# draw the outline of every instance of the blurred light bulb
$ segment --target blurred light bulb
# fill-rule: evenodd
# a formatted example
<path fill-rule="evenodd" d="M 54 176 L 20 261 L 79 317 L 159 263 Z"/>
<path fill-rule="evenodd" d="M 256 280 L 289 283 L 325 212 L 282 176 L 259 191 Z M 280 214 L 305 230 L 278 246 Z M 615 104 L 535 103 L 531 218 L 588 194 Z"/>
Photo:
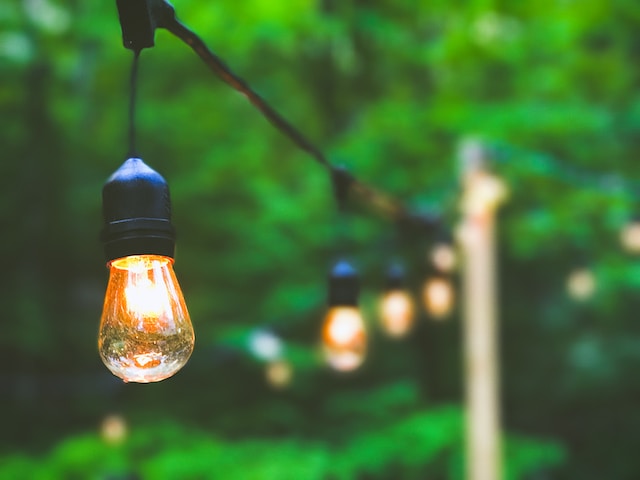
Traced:
<path fill-rule="evenodd" d="M 293 374 L 293 370 L 291 364 L 285 360 L 276 360 L 268 363 L 265 371 L 268 384 L 277 389 L 281 389 L 287 387 L 291 382 Z"/>
<path fill-rule="evenodd" d="M 635 220 L 625 225 L 621 232 L 621 241 L 623 246 L 628 252 L 635 253 L 640 253 L 640 221 Z"/>
<path fill-rule="evenodd" d="M 434 266 L 441 272 L 451 272 L 455 267 L 457 262 L 456 253 L 452 245 L 448 243 L 438 243 L 433 249 L 431 253 L 431 259 Z"/>
<path fill-rule="evenodd" d="M 266 361 L 276 360 L 282 356 L 283 346 L 281 339 L 269 330 L 263 329 L 257 329 L 252 332 L 249 338 L 249 348 L 252 354 L 259 360 Z"/>
<path fill-rule="evenodd" d="M 574 271 L 570 274 L 567 280 L 567 288 L 571 297 L 577 300 L 582 301 L 589 299 L 594 294 L 596 287 L 596 280 L 594 274 L 588 268 L 582 268 Z"/>
<path fill-rule="evenodd" d="M 407 334 L 413 325 L 414 315 L 414 306 L 412 298 L 405 290 L 397 289 L 393 289 L 385 293 L 380 305 L 381 313 L 380 319 L 384 330 L 390 337 L 401 337 Z"/>
<path fill-rule="evenodd" d="M 108 369 L 126 382 L 137 382 L 144 383 L 160 381 L 173 375 L 186 364 L 194 348 L 194 333 L 184 299 L 173 269 L 173 258 L 157 255 L 135 255 L 114 260 L 109 263 L 110 274 L 100 326 L 98 344 L 101 357 Z"/>
<path fill-rule="evenodd" d="M 424 285 L 423 292 L 423 298 L 426 310 L 433 317 L 437 319 L 442 319 L 449 315 L 454 305 L 454 290 L 451 281 L 445 278 L 439 277 L 430 278 Z"/>
<path fill-rule="evenodd" d="M 326 360 L 332 368 L 341 371 L 350 371 L 359 367 L 364 361 L 366 354 L 367 343 L 365 326 L 359 309 L 354 306 L 331 306 L 328 311 L 324 324 L 322 333 L 323 347 Z"/>
<path fill-rule="evenodd" d="M 122 443 L 126 439 L 127 433 L 127 424 L 122 416 L 113 414 L 105 417 L 101 425 L 100 432 L 102 437 L 105 442 L 111 445 L 117 445 Z"/>

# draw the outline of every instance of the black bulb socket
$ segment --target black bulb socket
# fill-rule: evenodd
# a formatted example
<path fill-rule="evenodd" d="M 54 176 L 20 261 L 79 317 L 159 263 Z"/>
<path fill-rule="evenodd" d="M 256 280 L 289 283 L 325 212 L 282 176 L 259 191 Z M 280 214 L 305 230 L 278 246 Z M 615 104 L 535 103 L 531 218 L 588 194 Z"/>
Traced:
<path fill-rule="evenodd" d="M 360 289 L 359 277 L 356 270 L 347 262 L 342 260 L 336 263 L 330 273 L 329 278 L 328 303 L 329 307 L 342 306 L 349 306 L 356 307 L 358 304 L 358 300 Z"/>
<path fill-rule="evenodd" d="M 168 184 L 162 176 L 148 166 L 139 158 L 128 158 L 108 180 L 103 188 L 103 215 L 105 223 L 101 235 L 107 262 L 127 256 L 150 254 L 174 258 L 175 242 L 175 230 L 171 222 L 171 208 Z"/>
<path fill-rule="evenodd" d="M 394 263 L 389 266 L 386 275 L 386 289 L 389 291 L 395 290 L 399 290 L 403 288 L 405 281 L 405 270 L 402 265 L 398 263 Z"/>

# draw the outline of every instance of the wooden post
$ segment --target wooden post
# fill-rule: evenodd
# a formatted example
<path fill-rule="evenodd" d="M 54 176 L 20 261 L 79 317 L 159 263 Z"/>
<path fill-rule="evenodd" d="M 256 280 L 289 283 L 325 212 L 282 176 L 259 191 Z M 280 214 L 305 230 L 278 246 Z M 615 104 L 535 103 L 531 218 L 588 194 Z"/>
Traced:
<path fill-rule="evenodd" d="M 466 390 L 466 468 L 468 480 L 501 480 L 501 459 L 499 384 L 499 356 L 497 344 L 496 272 L 495 259 L 495 211 L 506 195 L 505 186 L 500 180 L 487 172 L 485 150 L 477 140 L 466 140 L 462 145 L 459 153 L 463 187 L 462 208 L 463 218 L 458 237 L 461 251 L 461 261 Z"/>

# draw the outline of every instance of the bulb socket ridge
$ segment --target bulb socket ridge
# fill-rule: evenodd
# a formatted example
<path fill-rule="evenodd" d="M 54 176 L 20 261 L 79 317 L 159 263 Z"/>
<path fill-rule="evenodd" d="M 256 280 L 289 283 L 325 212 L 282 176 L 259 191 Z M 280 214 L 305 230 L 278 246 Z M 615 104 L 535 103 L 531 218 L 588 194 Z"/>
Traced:
<path fill-rule="evenodd" d="M 103 215 L 105 224 L 101 234 L 101 239 L 104 245 L 105 256 L 107 261 L 132 255 L 152 254 L 161 255 L 173 258 L 175 246 L 175 230 L 171 222 L 171 208 L 168 184 L 161 175 L 149 167 L 140 158 L 128 158 L 108 180 L 103 188 Z"/>
<path fill-rule="evenodd" d="M 360 288 L 359 281 L 359 277 L 355 269 L 347 261 L 339 261 L 333 268 L 329 276 L 328 303 L 329 307 L 338 306 L 357 306 Z"/>

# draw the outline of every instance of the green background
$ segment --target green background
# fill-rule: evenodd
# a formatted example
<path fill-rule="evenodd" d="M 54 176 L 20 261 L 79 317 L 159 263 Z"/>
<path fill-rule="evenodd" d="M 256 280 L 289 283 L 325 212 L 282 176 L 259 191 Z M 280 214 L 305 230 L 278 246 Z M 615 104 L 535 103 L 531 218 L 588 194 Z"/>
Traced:
<path fill-rule="evenodd" d="M 107 276 L 100 244 L 102 183 L 125 160 L 130 52 L 122 49 L 115 2 L 8 1 L 0 4 L 0 208 L 2 223 L 0 382 L 0 479 L 65 478 L 420 479 L 463 478 L 463 387 L 459 314 L 438 325 L 421 312 L 411 337 L 391 342 L 377 330 L 376 304 L 388 262 L 398 256 L 408 267 L 413 292 L 418 293 L 432 236 L 402 232 L 357 201 L 340 226 L 327 174 L 268 124 L 243 97 L 219 82 L 188 48 L 163 30 L 156 33 L 156 47 L 141 54 L 137 145 L 144 159 L 170 182 L 178 238 L 176 268 L 196 330 L 196 348 L 188 365 L 172 379 L 153 385 L 125 385 L 104 369 L 96 352 L 96 337 Z M 324 0 L 205 2 L 176 0 L 177 13 L 235 70 L 338 163 L 344 164 L 359 178 L 393 195 L 420 212 L 441 212 L 452 229 L 458 221 L 459 174 L 455 154 L 461 139 L 476 135 L 494 147 L 494 169 L 512 192 L 499 217 L 500 341 L 506 479 L 638 479 L 640 328 L 640 264 L 619 245 L 619 230 L 637 211 L 640 104 L 640 8 L 635 1 L 492 1 Z M 364 279 L 362 304 L 371 330 L 371 354 L 361 371 L 341 377 L 323 366 L 316 349 L 324 309 L 327 272 L 338 254 L 348 252 Z M 264 365 L 249 354 L 247 340 L 255 327 L 271 328 L 285 340 L 295 379 L 287 390 L 273 390 L 264 381 Z M 589 265 L 597 279 L 596 295 L 586 302 L 571 301 L 564 286 L 568 274 L 578 265 Z M 106 445 L 97 431 L 103 417 L 114 412 L 126 418 L 130 436 L 119 446 Z"/>

